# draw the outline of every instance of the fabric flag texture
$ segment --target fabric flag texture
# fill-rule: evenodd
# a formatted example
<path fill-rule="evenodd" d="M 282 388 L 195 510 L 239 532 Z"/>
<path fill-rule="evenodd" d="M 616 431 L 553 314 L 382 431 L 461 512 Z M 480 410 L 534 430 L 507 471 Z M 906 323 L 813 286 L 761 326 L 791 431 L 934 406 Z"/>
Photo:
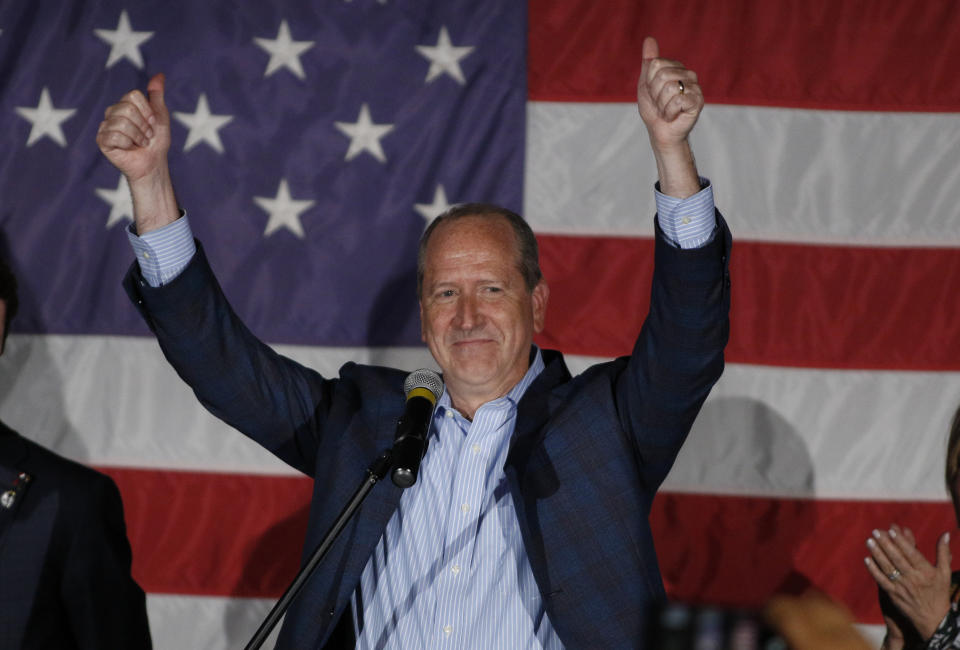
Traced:
<path fill-rule="evenodd" d="M 170 162 L 179 197 L 232 303 L 254 332 L 284 353 L 331 377 L 347 359 L 411 369 L 433 364 L 420 341 L 415 292 L 415 244 L 427 221 L 453 202 L 489 200 L 523 212 L 537 233 L 552 299 L 540 344 L 567 352 L 574 370 L 628 352 L 647 309 L 652 258 L 654 165 L 634 103 L 642 36 L 656 35 L 664 56 L 680 59 L 699 74 L 708 103 L 693 136 L 698 162 L 734 232 L 732 328 L 725 375 L 714 390 L 659 497 L 653 515 L 661 567 L 670 597 L 691 602 L 758 608 L 774 593 L 815 586 L 844 604 L 874 636 L 881 621 L 874 584 L 863 565 L 869 531 L 895 522 L 911 527 L 929 558 L 939 533 L 957 526 L 942 481 L 946 431 L 960 396 L 960 80 L 960 9 L 952 1 L 896 2 L 718 0 L 710 3 L 567 0 L 367 0 L 56 3 L 9 0 L 0 5 L 0 248 L 21 279 L 21 312 L 0 365 L 0 418 L 30 438 L 112 475 L 122 490 L 136 578 L 146 591 L 156 647 L 233 648 L 246 641 L 298 568 L 310 491 L 309 482 L 205 412 L 166 363 L 119 286 L 132 255 L 124 235 L 132 210 L 125 183 L 96 150 L 94 136 L 106 106 L 165 71 L 173 134 Z"/>

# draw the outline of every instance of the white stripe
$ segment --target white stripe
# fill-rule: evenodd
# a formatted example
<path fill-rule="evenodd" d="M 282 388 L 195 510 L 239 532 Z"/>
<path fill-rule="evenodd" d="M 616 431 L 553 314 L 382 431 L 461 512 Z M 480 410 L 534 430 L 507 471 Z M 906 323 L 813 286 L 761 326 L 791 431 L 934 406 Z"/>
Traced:
<path fill-rule="evenodd" d="M 272 600 L 240 598 L 206 597 L 148 594 L 147 605 L 153 643 L 155 650 L 181 650 L 185 648 L 202 648 L 206 650 L 231 650 L 244 646 L 260 624 L 273 604 Z M 857 624 L 856 628 L 869 642 L 871 647 L 878 649 L 885 633 L 884 625 Z M 274 648 L 279 625 L 264 644 L 263 648 Z"/>
<path fill-rule="evenodd" d="M 714 387 L 662 488 L 669 491 L 726 494 L 834 498 L 948 501 L 942 476 L 948 426 L 960 399 L 960 373 L 803 369 L 727 364 L 723 377 Z M 579 372 L 599 359 L 567 357 L 571 372 Z"/>
<path fill-rule="evenodd" d="M 664 487 L 669 490 L 740 494 L 811 496 L 837 498 L 946 500 L 941 473 L 948 422 L 960 398 L 960 373 L 847 371 L 784 368 L 730 364 L 711 394 Z M 129 337 L 12 335 L 0 363 L 0 415 L 9 425 L 68 456 L 94 464 L 295 475 L 291 469 L 207 413 L 163 359 L 152 339 Z M 317 348 L 302 346 L 276 346 L 282 352 L 330 377 L 348 359 L 403 368 L 436 367 L 425 348 Z M 602 359 L 568 356 L 571 371 L 577 372 Z"/>
<path fill-rule="evenodd" d="M 231 650 L 244 646 L 260 624 L 273 604 L 273 600 L 241 598 L 207 597 L 148 594 L 147 605 L 153 643 L 155 650 L 180 650 L 184 648 L 202 648 L 206 650 Z M 870 643 L 872 648 L 879 648 L 885 632 L 884 625 L 872 625 L 858 624 L 856 628 Z M 278 627 L 264 644 L 263 648 L 274 648 Z"/>
<path fill-rule="evenodd" d="M 713 181 L 717 207 L 728 217 L 736 239 L 889 245 L 960 246 L 960 165 L 956 164 L 960 141 L 956 114 L 845 112 L 711 105 L 705 109 L 692 136 L 700 173 Z M 652 236 L 653 192 L 656 168 L 634 104 L 590 104 L 529 102 L 524 215 L 538 232 Z"/>
<path fill-rule="evenodd" d="M 730 364 L 706 403 L 664 487 L 673 490 L 762 495 L 807 496 L 862 499 L 948 500 L 942 476 L 949 423 L 960 396 L 960 373 L 841 371 L 778 368 Z"/>
<path fill-rule="evenodd" d="M 273 600 L 241 598 L 207 597 L 148 594 L 147 605 L 153 643 L 155 650 L 180 650 L 184 648 L 202 648 L 206 650 L 230 650 L 244 646 L 254 633 L 273 604 Z M 879 648 L 885 633 L 885 626 L 858 624 L 856 628 L 869 642 L 871 647 Z M 274 648 L 281 622 L 262 647 Z"/>
<path fill-rule="evenodd" d="M 181 650 L 185 648 L 201 648 L 205 650 L 232 650 L 245 646 L 273 605 L 275 601 L 262 599 L 147 594 L 147 607 L 154 650 Z M 274 648 L 282 620 L 263 644 L 262 648 Z"/>
<path fill-rule="evenodd" d="M 854 626 L 865 638 L 869 643 L 871 648 L 880 648 L 886 632 L 886 626 L 875 624 L 871 625 L 865 624 L 857 624 Z"/>
<path fill-rule="evenodd" d="M 164 359 L 154 338 L 128 337 L 11 334 L 0 360 L 0 416 L 9 426 L 68 457 L 91 464 L 142 467 L 160 467 L 193 470 L 296 475 L 300 474 L 208 413 Z M 328 376 L 336 376 L 341 365 L 349 361 L 411 369 L 423 367 L 436 368 L 426 348 L 317 348 L 305 346 L 277 346 L 278 350 Z"/>

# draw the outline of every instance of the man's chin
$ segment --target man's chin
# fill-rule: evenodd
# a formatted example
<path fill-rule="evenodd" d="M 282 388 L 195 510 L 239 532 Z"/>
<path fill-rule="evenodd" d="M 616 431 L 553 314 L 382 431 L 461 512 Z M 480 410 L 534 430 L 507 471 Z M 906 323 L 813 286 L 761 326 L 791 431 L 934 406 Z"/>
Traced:
<path fill-rule="evenodd" d="M 497 366 L 499 348 L 494 341 L 473 341 L 454 344 L 446 349 L 448 361 L 453 365 L 473 369 L 484 367 L 491 368 Z"/>
<path fill-rule="evenodd" d="M 457 383 L 463 386 L 469 386 L 473 387 L 486 385 L 492 381 L 496 374 L 496 366 L 492 363 L 472 362 L 458 362 L 453 367 L 444 369 L 444 380 L 448 383 L 452 382 Z"/>
<path fill-rule="evenodd" d="M 467 383 L 484 383 L 495 374 L 495 365 L 488 363 L 476 362 L 474 363 L 458 363 L 451 369 L 448 373 Z"/>

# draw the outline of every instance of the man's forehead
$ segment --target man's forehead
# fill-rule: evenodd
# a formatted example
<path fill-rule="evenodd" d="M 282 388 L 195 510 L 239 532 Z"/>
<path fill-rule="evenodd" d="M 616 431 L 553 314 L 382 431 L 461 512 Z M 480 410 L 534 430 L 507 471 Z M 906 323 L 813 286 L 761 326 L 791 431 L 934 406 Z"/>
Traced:
<path fill-rule="evenodd" d="M 449 232 L 455 229 L 473 228 L 490 226 L 499 229 L 501 225 L 509 228 L 509 223 L 507 219 L 504 215 L 493 213 L 476 213 L 472 214 L 462 215 L 442 221 L 438 224 L 436 232 L 446 231 Z"/>
<path fill-rule="evenodd" d="M 436 278 L 437 274 L 470 270 L 478 273 L 483 269 L 493 269 L 501 267 L 515 268 L 519 274 L 518 258 L 515 247 L 509 238 L 487 231 L 463 231 L 448 238 L 438 239 L 436 247 L 428 252 L 425 262 L 425 275 Z"/>
<path fill-rule="evenodd" d="M 459 217 L 453 220 L 439 224 L 428 242 L 427 255 L 447 252 L 450 246 L 465 246 L 469 248 L 472 244 L 479 249 L 485 245 L 511 252 L 516 251 L 516 240 L 512 228 L 506 218 L 501 215 L 493 214 L 478 214 Z"/>

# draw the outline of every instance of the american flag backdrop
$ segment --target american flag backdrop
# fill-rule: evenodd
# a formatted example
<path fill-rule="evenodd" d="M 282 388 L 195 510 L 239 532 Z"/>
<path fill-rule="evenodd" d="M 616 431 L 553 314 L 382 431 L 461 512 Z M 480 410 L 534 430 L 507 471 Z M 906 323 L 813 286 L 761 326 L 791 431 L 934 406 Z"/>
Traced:
<path fill-rule="evenodd" d="M 855 2 L 851 0 L 664 2 L 633 0 L 291 0 L 131 1 L 3 0 L 0 9 L 0 247 L 20 277 L 22 310 L 0 365 L 0 417 L 21 434 L 113 475 L 123 494 L 136 578 L 146 592 L 156 647 L 232 648 L 243 644 L 298 568 L 310 483 L 204 411 L 175 376 L 119 286 L 132 257 L 123 229 L 130 223 L 131 202 L 118 172 L 100 156 L 93 139 L 106 107 L 159 71 L 165 72 L 173 126 L 170 160 L 177 193 L 230 299 L 253 331 L 283 352 L 331 377 L 347 359 L 411 369 L 433 364 L 420 340 L 415 294 L 415 244 L 426 222 L 450 203 L 485 199 L 523 212 L 537 232 L 552 299 L 540 345 L 564 350 L 574 371 L 629 351 L 647 307 L 652 257 L 654 165 L 633 100 L 643 35 L 657 35 L 663 55 L 681 59 L 700 75 L 708 104 L 692 137 L 701 173 L 709 177 L 734 234 L 732 328 L 725 375 L 714 390 L 654 507 L 655 534 L 667 591 L 680 600 L 757 608 L 774 592 L 815 586 L 846 605 L 874 637 L 880 620 L 874 584 L 862 564 L 868 532 L 895 521 L 912 527 L 929 557 L 939 533 L 956 525 L 942 481 L 946 428 L 960 397 L 960 6 L 950 0 Z"/>

